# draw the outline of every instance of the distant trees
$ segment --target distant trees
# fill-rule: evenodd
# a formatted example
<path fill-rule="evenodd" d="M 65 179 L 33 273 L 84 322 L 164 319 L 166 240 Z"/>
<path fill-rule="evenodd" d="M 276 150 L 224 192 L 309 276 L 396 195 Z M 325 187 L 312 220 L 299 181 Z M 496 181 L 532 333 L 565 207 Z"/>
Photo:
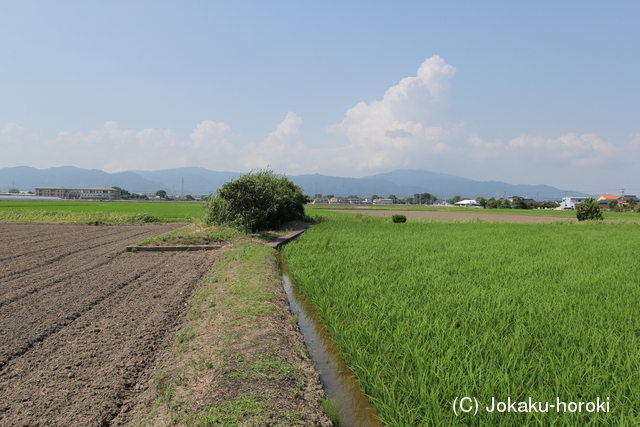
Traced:
<path fill-rule="evenodd" d="M 484 208 L 486 208 L 488 200 L 485 198 L 481 196 L 475 200 Z"/>
<path fill-rule="evenodd" d="M 513 204 L 513 208 L 516 209 L 530 209 L 533 207 L 527 203 L 521 198 L 517 197 L 519 198 L 514 198 Z"/>
<path fill-rule="evenodd" d="M 163 199 L 165 199 L 167 196 L 167 194 L 165 190 L 159 190 L 154 194 L 159 197 Z"/>
<path fill-rule="evenodd" d="M 462 198 L 464 197 L 457 195 L 453 197 L 446 200 L 448 204 L 454 204 L 464 199 Z"/>
<path fill-rule="evenodd" d="M 551 209 L 559 207 L 560 205 L 559 203 L 551 201 L 544 201 L 537 206 L 541 208 Z"/>
<path fill-rule="evenodd" d="M 8 191 L 8 193 L 13 194 L 18 194 L 19 192 L 20 191 L 16 188 L 10 188 Z"/>
<path fill-rule="evenodd" d="M 301 220 L 305 219 L 304 205 L 311 200 L 304 194 L 301 188 L 284 176 L 279 177 L 269 170 L 260 170 L 224 184 L 205 204 L 205 211 L 204 222 L 209 224 L 238 226 L 244 228 L 246 232 L 268 229 L 279 228 L 282 223 L 294 220 Z"/>
<path fill-rule="evenodd" d="M 114 186 L 110 188 L 112 188 L 120 191 L 120 198 L 123 200 L 127 200 L 142 199 L 144 200 L 149 198 L 145 195 L 141 195 L 136 193 L 131 193 L 128 191 L 119 187 L 115 186 Z"/>
<path fill-rule="evenodd" d="M 511 208 L 511 202 L 507 199 L 496 199 L 492 197 L 491 199 L 487 200 L 486 204 L 486 208 L 493 209 L 507 209 Z"/>
<path fill-rule="evenodd" d="M 433 204 L 434 201 L 437 200 L 437 197 L 429 193 L 416 193 L 410 200 L 411 205 L 412 204 Z"/>
<path fill-rule="evenodd" d="M 576 206 L 576 216 L 579 221 L 590 220 L 603 220 L 602 212 L 601 211 L 598 202 L 592 198 L 586 198 L 583 203 Z"/>

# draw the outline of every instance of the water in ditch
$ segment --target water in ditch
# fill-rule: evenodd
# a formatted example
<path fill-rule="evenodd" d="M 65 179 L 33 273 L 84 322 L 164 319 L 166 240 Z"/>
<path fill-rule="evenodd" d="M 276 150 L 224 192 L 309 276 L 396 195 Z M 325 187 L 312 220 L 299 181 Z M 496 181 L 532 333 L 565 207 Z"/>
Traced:
<path fill-rule="evenodd" d="M 293 312 L 299 315 L 298 323 L 305 340 L 306 345 L 314 361 L 322 383 L 328 397 L 336 400 L 344 427 L 382 427 L 374 408 L 367 396 L 362 393 L 360 386 L 350 369 L 346 366 L 340 356 L 336 346 L 329 335 L 313 306 L 292 281 L 287 266 L 281 258 L 280 263 L 283 285 Z"/>

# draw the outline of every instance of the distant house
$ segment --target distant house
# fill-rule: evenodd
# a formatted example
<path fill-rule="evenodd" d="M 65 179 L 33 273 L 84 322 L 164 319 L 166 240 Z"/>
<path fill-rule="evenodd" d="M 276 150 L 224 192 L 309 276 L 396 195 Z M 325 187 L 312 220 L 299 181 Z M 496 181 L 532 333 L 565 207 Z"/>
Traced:
<path fill-rule="evenodd" d="M 387 199 L 380 198 L 373 200 L 373 205 L 393 205 L 393 199 Z"/>
<path fill-rule="evenodd" d="M 577 205 L 582 203 L 585 201 L 586 197 L 564 197 L 560 205 L 559 209 L 566 210 L 575 209 Z"/>
<path fill-rule="evenodd" d="M 56 186 L 44 186 L 35 189 L 35 195 L 42 197 L 55 197 L 72 200 L 75 199 L 91 201 L 107 201 L 120 200 L 120 190 L 104 187 L 92 187 L 81 189 L 73 189 L 68 187 Z"/>
<path fill-rule="evenodd" d="M 474 199 L 465 199 L 467 200 L 462 200 L 455 203 L 454 204 L 455 206 L 462 207 L 480 207 L 481 205 Z"/>
<path fill-rule="evenodd" d="M 512 196 L 514 197 L 510 197 L 509 200 L 511 202 L 512 206 L 516 199 L 520 199 L 526 203 L 527 204 L 531 205 L 535 205 L 539 204 L 536 200 L 529 198 L 522 197 L 518 196 Z"/>
<path fill-rule="evenodd" d="M 622 197 L 609 194 L 604 194 L 600 196 L 595 200 L 599 203 L 601 209 L 608 209 L 609 207 L 608 205 L 610 201 L 615 200 L 618 204 L 618 205 L 622 202 L 621 198 Z"/>

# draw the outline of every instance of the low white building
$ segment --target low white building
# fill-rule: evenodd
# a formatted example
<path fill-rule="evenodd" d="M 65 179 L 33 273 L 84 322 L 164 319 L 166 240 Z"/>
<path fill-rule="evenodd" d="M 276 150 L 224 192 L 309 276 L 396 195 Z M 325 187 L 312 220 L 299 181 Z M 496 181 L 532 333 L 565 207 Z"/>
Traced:
<path fill-rule="evenodd" d="M 373 204 L 376 205 L 391 205 L 393 204 L 393 200 L 391 199 L 387 199 L 379 198 L 374 200 L 373 199 Z"/>
<path fill-rule="evenodd" d="M 585 201 L 586 197 L 564 197 L 558 209 L 567 210 L 571 209 L 575 209 L 577 205 L 582 203 Z"/>
<path fill-rule="evenodd" d="M 466 200 L 462 200 L 455 203 L 454 204 L 455 206 L 464 207 L 480 207 L 481 205 L 474 199 L 468 199 Z"/>

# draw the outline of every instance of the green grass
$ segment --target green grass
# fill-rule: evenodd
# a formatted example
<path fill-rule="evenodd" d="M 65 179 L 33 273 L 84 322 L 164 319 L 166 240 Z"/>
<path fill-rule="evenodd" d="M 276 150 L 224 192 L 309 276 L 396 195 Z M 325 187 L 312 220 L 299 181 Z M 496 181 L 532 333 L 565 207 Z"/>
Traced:
<path fill-rule="evenodd" d="M 53 221 L 88 222 L 90 218 L 105 216 L 116 218 L 120 215 L 131 216 L 151 215 L 158 218 L 159 222 L 190 222 L 201 219 L 204 213 L 203 204 L 199 202 L 99 202 L 74 201 L 64 202 L 16 201 L 0 201 L 0 220 L 29 221 Z"/>
<path fill-rule="evenodd" d="M 416 221 L 399 224 L 351 218 L 347 222 L 323 211 L 325 220 L 282 249 L 295 281 L 314 304 L 347 363 L 353 370 L 388 426 L 477 425 L 506 426 L 537 425 L 638 425 L 640 420 L 640 298 L 639 280 L 640 224 L 627 222 L 583 223 L 515 223 Z M 587 402 L 610 398 L 610 413 L 557 413 L 490 413 L 483 410 L 493 398 L 517 400 Z M 477 397 L 482 410 L 477 415 L 453 413 L 454 398 Z"/>
<path fill-rule="evenodd" d="M 323 216 L 327 210 L 341 210 L 350 211 L 377 210 L 400 211 L 426 211 L 449 212 L 464 212 L 469 211 L 480 214 L 496 214 L 548 216 L 560 218 L 576 218 L 576 214 L 575 210 L 555 210 L 533 209 L 487 209 L 473 208 L 451 207 L 439 207 L 404 205 L 333 205 L 307 205 L 306 209 L 308 214 L 321 213 Z M 640 221 L 640 213 L 636 212 L 612 212 L 604 211 L 603 215 L 605 219 L 624 219 Z"/>
<path fill-rule="evenodd" d="M 177 229 L 161 235 L 151 237 L 136 243 L 137 246 L 160 246 L 183 245 L 205 245 L 219 243 L 233 240 L 243 235 L 238 229 L 222 226 L 214 226 L 204 227 L 200 224 L 191 224 L 191 225 Z"/>

